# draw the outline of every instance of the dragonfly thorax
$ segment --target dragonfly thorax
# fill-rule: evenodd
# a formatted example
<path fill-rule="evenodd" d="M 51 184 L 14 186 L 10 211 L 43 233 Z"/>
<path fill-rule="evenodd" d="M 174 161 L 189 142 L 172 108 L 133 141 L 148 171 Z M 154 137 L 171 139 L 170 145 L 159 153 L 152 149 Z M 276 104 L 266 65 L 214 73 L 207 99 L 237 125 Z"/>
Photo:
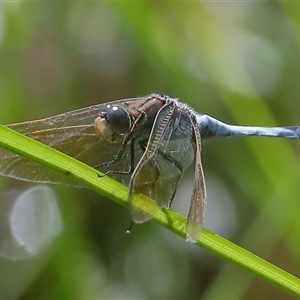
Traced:
<path fill-rule="evenodd" d="M 109 138 L 118 135 L 124 135 L 129 133 L 132 123 L 130 116 L 126 110 L 119 106 L 106 105 L 106 107 L 95 120 L 95 127 L 98 132 L 105 138 Z"/>

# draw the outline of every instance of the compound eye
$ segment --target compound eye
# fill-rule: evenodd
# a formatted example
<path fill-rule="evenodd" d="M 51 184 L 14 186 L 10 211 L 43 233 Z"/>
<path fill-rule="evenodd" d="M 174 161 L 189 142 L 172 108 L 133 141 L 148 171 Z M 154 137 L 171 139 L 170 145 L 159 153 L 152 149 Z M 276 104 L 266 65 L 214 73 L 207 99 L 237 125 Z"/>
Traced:
<path fill-rule="evenodd" d="M 107 120 L 110 125 L 111 129 L 117 134 L 122 135 L 129 133 L 131 126 L 131 119 L 127 111 L 121 107 L 119 106 L 111 106 L 109 105 L 106 111 L 107 113 Z"/>
<path fill-rule="evenodd" d="M 123 135 L 129 132 L 131 127 L 131 119 L 129 115 L 126 110 L 119 106 L 115 106 L 107 105 L 105 110 L 100 113 L 100 116 L 95 119 L 95 127 L 98 132 L 105 138 L 113 137 L 115 134 L 119 135 Z"/>

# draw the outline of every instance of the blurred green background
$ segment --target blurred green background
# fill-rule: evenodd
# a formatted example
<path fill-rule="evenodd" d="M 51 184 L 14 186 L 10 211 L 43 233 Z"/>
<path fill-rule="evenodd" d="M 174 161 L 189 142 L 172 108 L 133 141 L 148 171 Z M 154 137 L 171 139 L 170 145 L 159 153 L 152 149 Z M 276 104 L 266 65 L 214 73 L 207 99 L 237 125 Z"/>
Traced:
<path fill-rule="evenodd" d="M 300 80 L 300 7 L 297 3 L 277 2 L 184 3 L 166 2 L 15 2 L 0 4 L 0 123 L 4 124 L 40 118 L 98 103 L 156 92 L 179 98 L 201 113 L 205 113 L 228 123 L 271 126 L 300 124 L 299 84 Z M 131 221 L 127 210 L 89 190 L 54 186 L 63 221 L 63 233 L 40 255 L 24 260 L 0 259 L 0 299 L 293 299 L 289 295 L 249 273 L 183 240 L 152 222 L 134 227 L 130 235 L 124 234 Z M 228 138 L 204 142 L 202 157 L 208 190 L 208 205 L 205 227 L 225 237 L 291 273 L 300 276 L 300 158 L 299 154 L 300 142 L 265 138 Z M 182 181 L 172 208 L 186 215 L 192 186 L 193 169 Z M 0 178 L 1 193 L 34 185 L 21 183 L 16 180 Z"/>

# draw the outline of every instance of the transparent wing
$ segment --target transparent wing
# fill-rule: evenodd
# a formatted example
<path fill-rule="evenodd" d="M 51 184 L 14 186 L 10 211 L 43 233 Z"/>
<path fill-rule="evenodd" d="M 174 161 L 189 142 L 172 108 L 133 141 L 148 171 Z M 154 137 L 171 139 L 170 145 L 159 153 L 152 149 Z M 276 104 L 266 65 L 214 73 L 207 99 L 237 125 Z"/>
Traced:
<path fill-rule="evenodd" d="M 159 209 L 168 205 L 173 198 L 180 180 L 184 171 L 192 164 L 194 157 L 193 147 L 191 142 L 192 134 L 190 124 L 186 123 L 179 112 L 176 109 L 176 104 L 172 103 L 163 107 L 157 115 L 148 143 L 147 147 L 141 159 L 137 165 L 132 176 L 129 186 L 129 199 L 133 221 L 137 223 L 142 223 L 152 218 L 157 213 Z M 145 211 L 139 208 L 139 206 L 135 201 L 134 194 L 142 194 L 157 201 L 158 206 L 152 207 L 149 211 Z M 175 121 L 181 118 L 179 125 Z"/>
<path fill-rule="evenodd" d="M 201 136 L 199 128 L 197 125 L 196 121 L 190 113 L 190 118 L 196 142 L 196 151 L 195 174 L 194 185 L 191 199 L 187 221 L 186 225 L 187 235 L 187 241 L 192 242 L 197 242 L 200 236 L 201 231 L 203 227 L 203 222 L 205 211 L 206 190 L 203 169 L 201 159 Z"/>
<path fill-rule="evenodd" d="M 38 120 L 8 125 L 8 127 L 54 148 L 83 162 L 93 167 L 105 162 L 113 160 L 120 147 L 121 141 L 111 142 L 104 139 L 98 134 L 94 128 L 94 120 L 98 117 L 99 113 L 107 103 L 104 103 L 68 112 L 47 118 Z M 0 148 L 0 174 L 6 176 L 29 181 L 55 183 L 71 185 L 76 186 L 77 184 L 65 176 L 53 170 L 8 151 Z M 147 97 L 141 98 L 134 98 L 115 101 L 111 103 L 127 108 L 134 105 Z M 124 159 L 115 167 L 124 170 L 128 169 L 130 163 L 129 159 Z M 99 169 L 105 173 L 109 168 L 104 165 Z M 129 156 L 127 149 L 124 156 Z"/>

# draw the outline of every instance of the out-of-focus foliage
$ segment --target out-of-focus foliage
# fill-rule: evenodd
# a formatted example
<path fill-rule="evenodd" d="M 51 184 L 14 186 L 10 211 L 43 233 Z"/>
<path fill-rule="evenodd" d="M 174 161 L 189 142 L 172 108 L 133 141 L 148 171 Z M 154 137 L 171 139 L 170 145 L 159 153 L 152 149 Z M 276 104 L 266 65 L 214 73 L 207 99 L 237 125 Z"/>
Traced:
<path fill-rule="evenodd" d="M 282 2 L 175 3 L 169 2 L 105 2 L 23 2 L 0 3 L 0 120 L 2 124 L 39 118 L 97 103 L 155 92 L 162 92 L 188 103 L 198 111 L 230 123 L 258 125 L 300 125 L 299 81 L 300 77 L 300 10 L 298 4 Z M 0 299 L 232 299 L 292 299 L 289 295 L 241 270 L 190 244 L 150 222 L 140 226 L 134 226 L 131 235 L 124 235 L 131 221 L 128 211 L 89 190 L 54 186 L 63 220 L 63 233 L 47 251 L 27 260 L 11 261 L 0 259 Z M 300 198 L 300 142 L 262 138 L 231 138 L 206 142 L 203 146 L 203 159 L 208 189 L 208 209 L 205 226 L 209 228 L 293 274 L 300 276 L 300 224 L 299 220 Z M 187 174 L 178 191 L 173 208 L 186 214 L 190 197 L 193 172 Z M 7 191 L 24 189 L 31 185 L 1 178 L 2 195 Z"/>

